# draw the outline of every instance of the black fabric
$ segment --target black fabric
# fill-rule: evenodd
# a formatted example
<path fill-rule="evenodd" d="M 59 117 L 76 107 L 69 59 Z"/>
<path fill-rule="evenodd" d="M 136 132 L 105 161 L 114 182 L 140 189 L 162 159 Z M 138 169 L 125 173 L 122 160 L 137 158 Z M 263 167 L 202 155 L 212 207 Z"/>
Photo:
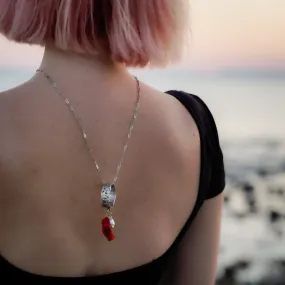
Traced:
<path fill-rule="evenodd" d="M 214 197 L 218 195 L 224 190 L 225 184 L 225 172 L 224 167 L 223 154 L 220 145 L 218 133 L 214 118 L 208 107 L 200 97 L 181 91 L 172 90 L 167 92 L 168 94 L 172 95 L 178 99 L 187 109 L 192 116 L 196 123 L 198 127 L 201 139 L 201 147 L 202 151 L 201 156 L 205 156 L 206 162 L 205 168 L 207 168 L 208 175 L 210 176 L 210 180 L 209 186 L 205 194 L 204 198 L 209 199 Z M 204 160 L 204 157 L 201 157 L 202 161 Z"/>
<path fill-rule="evenodd" d="M 90 284 L 118 284 L 138 284 L 158 285 L 163 277 L 166 270 L 167 266 L 172 259 L 173 254 L 177 251 L 182 239 L 185 235 L 203 203 L 207 199 L 213 198 L 221 193 L 225 186 L 225 176 L 223 159 L 223 155 L 220 147 L 218 134 L 214 118 L 206 105 L 199 97 L 180 91 L 172 90 L 165 93 L 175 97 L 185 106 L 195 121 L 199 131 L 201 144 L 201 167 L 198 196 L 193 210 L 189 218 L 186 222 L 183 228 L 169 249 L 160 257 L 150 263 L 125 271 L 105 275 L 90 277 L 66 278 L 62 278 L 39 276 L 23 271 L 16 267 L 0 256 L 0 284 L 10 284 L 11 280 L 20 281 L 38 281 L 38 284 Z"/>

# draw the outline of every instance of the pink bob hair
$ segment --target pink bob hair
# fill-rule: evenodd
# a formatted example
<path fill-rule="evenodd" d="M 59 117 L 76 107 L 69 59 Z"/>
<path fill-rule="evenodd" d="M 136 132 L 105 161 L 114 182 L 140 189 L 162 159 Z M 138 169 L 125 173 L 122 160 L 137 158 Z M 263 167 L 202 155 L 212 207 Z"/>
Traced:
<path fill-rule="evenodd" d="M 20 43 L 35 44 L 43 46 L 49 45 L 64 50 L 94 55 L 99 54 L 105 56 L 113 61 L 123 63 L 127 66 L 136 67 L 143 67 L 147 65 L 164 65 L 178 59 L 182 53 L 188 28 L 188 10 L 189 0 L 0 0 L 0 32 L 10 40 Z"/>

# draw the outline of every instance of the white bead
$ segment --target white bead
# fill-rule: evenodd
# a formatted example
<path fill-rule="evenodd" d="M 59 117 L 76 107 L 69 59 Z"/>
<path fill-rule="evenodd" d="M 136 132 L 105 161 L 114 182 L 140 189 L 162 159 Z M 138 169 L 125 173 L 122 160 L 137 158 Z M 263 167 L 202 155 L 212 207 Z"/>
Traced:
<path fill-rule="evenodd" d="M 111 227 L 114 228 L 115 226 L 115 222 L 113 218 L 111 217 L 109 218 Z"/>

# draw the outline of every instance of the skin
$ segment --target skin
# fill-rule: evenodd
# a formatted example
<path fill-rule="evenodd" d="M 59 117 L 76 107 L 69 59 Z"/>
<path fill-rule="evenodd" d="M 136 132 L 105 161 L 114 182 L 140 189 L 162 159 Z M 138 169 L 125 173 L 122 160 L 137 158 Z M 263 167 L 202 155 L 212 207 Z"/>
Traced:
<path fill-rule="evenodd" d="M 19 268 L 34 274 L 71 277 L 103 274 L 125 270 L 147 263 L 161 256 L 173 242 L 192 211 L 198 190 L 200 166 L 200 142 L 198 130 L 193 119 L 182 105 L 174 98 L 141 83 L 141 108 L 117 184 L 117 199 L 113 214 L 116 224 L 115 230 L 116 238 L 112 243 L 108 242 L 101 233 L 101 218 L 105 215 L 100 203 L 100 179 L 80 132 L 71 114 L 60 97 L 39 73 L 29 81 L 13 89 L 0 93 L 0 252 L 2 256 Z M 122 65 L 62 52 L 48 47 L 40 66 L 55 79 L 59 87 L 69 99 L 82 121 L 100 167 L 102 179 L 109 181 L 113 179 L 122 151 L 136 99 L 136 85 L 133 78 Z M 222 195 L 206 201 L 187 235 L 187 250 L 177 254 L 177 259 L 186 259 L 187 263 L 177 269 L 174 265 L 169 271 L 169 275 L 175 284 L 214 284 L 219 240 L 222 199 Z"/>

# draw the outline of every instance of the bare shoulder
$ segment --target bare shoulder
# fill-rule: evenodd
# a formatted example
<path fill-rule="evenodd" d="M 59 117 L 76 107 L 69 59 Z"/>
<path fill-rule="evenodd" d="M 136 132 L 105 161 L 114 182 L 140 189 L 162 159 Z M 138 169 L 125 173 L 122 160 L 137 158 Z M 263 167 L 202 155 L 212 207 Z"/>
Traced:
<path fill-rule="evenodd" d="M 197 126 L 193 118 L 186 108 L 175 97 L 143 85 L 142 90 L 143 92 L 141 110 L 142 120 L 146 125 L 142 131 L 146 140 L 144 145 L 146 145 L 151 159 L 151 173 L 154 173 L 154 181 L 160 181 L 159 188 L 163 190 L 164 203 L 167 205 L 167 212 L 171 214 L 171 230 L 169 246 L 173 241 L 173 236 L 177 236 L 186 221 L 189 217 L 195 204 L 196 199 L 199 188 L 200 168 L 200 138 Z"/>
<path fill-rule="evenodd" d="M 148 86 L 144 86 L 146 91 L 145 97 L 147 102 L 146 111 L 153 123 L 153 128 L 158 136 L 166 136 L 165 140 L 169 142 L 169 146 L 174 147 L 178 154 L 181 151 L 186 159 L 188 160 L 187 153 L 191 156 L 195 152 L 199 152 L 200 146 L 200 138 L 198 128 L 193 118 L 189 112 L 178 99 L 173 96 L 152 88 Z"/>
<path fill-rule="evenodd" d="M 20 119 L 23 108 L 23 96 L 26 92 L 27 88 L 25 85 L 22 85 L 9 90 L 3 91 L 5 92 L 0 92 L 0 130 L 1 134 L 0 147 L 0 153 L 4 152 L 3 151 L 3 147 L 12 136 L 16 134 L 15 129 L 18 129 L 20 125 L 22 120 Z"/>
<path fill-rule="evenodd" d="M 18 110 L 19 112 L 20 107 L 23 107 L 22 103 L 24 95 L 27 94 L 29 89 L 29 83 L 25 83 L 16 87 L 0 92 L 0 108 L 1 112 L 0 113 L 1 119 L 7 119 L 7 116 L 11 118 L 14 115 L 19 114 Z M 5 121 L 6 125 L 7 121 Z"/>
<path fill-rule="evenodd" d="M 35 87 L 38 87 L 30 80 L 21 84 L 8 90 L 0 92 L 0 128 L 4 128 L 7 129 L 7 126 L 11 126 L 8 124 L 18 123 L 23 121 L 23 117 L 25 113 L 30 112 L 31 109 L 29 105 L 31 105 L 31 97 L 35 95 Z"/>
<path fill-rule="evenodd" d="M 26 98 L 25 93 L 28 93 L 28 86 L 24 85 L 17 87 L 0 93 L 0 131 L 1 135 L 0 142 L 0 180 L 3 179 L 3 175 L 7 174 L 8 169 L 12 166 L 11 162 L 15 163 L 15 159 L 11 158 L 17 157 L 19 148 L 22 144 L 20 143 L 27 135 L 25 127 L 25 117 L 24 113 L 28 113 L 24 104 Z M 0 187 L 1 190 L 5 187 Z"/>
<path fill-rule="evenodd" d="M 197 125 L 188 110 L 184 107 L 182 103 L 174 97 L 170 95 L 147 86 L 143 86 L 145 91 L 145 98 L 141 98 L 147 102 L 142 102 L 142 115 L 147 118 L 145 121 L 149 123 L 147 129 L 152 129 L 145 135 L 148 137 L 152 136 L 152 141 L 155 145 L 155 154 L 159 162 L 168 167 L 167 172 L 174 176 L 178 173 L 181 175 L 180 178 L 185 181 L 185 189 L 192 189 L 192 195 L 194 191 L 193 188 L 197 190 L 200 168 L 200 137 Z M 172 168 L 168 166 L 172 164 Z"/>
<path fill-rule="evenodd" d="M 17 107 L 15 104 L 16 100 L 14 99 L 18 92 L 17 88 L 9 90 L 2 92 L 0 92 L 0 131 L 1 135 L 0 146 L 0 154 L 2 154 L 4 150 L 4 147 L 11 134 L 13 130 L 12 126 L 14 119 L 15 114 L 17 114 Z M 1 155 L 0 158 L 1 160 Z"/>
<path fill-rule="evenodd" d="M 14 128 L 13 124 L 14 118 L 13 119 L 15 107 L 13 103 L 14 94 L 16 89 L 12 89 L 0 93 L 0 131 L 1 135 L 0 140 L 0 212 L 1 214 L 6 203 L 6 195 L 3 195 L 7 192 L 8 178 L 8 173 L 9 165 L 8 161 L 12 161 L 8 158 L 12 156 L 11 155 L 14 142 L 15 144 L 15 139 L 17 139 L 13 134 Z"/>

